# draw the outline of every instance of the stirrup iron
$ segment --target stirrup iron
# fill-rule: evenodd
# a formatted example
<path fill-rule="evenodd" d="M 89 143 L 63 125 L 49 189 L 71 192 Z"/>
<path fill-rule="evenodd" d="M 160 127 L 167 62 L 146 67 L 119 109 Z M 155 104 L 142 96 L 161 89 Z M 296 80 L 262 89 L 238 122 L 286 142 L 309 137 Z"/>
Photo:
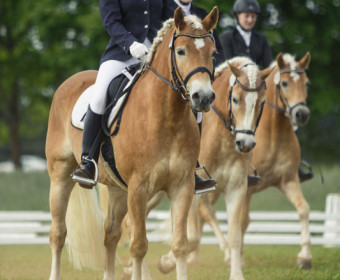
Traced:
<path fill-rule="evenodd" d="M 97 184 L 98 176 L 98 167 L 97 162 L 93 159 L 88 159 L 87 157 L 83 157 L 83 161 L 88 161 L 93 163 L 95 168 L 95 172 L 94 179 L 91 179 L 78 176 L 74 174 L 74 171 L 71 176 L 73 180 L 79 183 L 89 186 L 93 186 Z"/>

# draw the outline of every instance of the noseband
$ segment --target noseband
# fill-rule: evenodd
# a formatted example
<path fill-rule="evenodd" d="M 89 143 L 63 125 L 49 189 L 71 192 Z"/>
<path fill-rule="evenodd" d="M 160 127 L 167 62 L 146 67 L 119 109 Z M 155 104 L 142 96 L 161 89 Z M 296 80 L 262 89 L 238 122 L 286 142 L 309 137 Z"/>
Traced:
<path fill-rule="evenodd" d="M 301 102 L 297 103 L 292 106 L 290 106 L 288 101 L 286 97 L 282 95 L 281 91 L 280 80 L 280 75 L 284 73 L 288 73 L 305 74 L 305 70 L 301 69 L 289 70 L 291 69 L 287 69 L 281 71 L 276 74 L 274 78 L 274 82 L 276 86 L 276 105 L 270 103 L 266 101 L 266 104 L 270 106 L 278 111 L 282 113 L 286 112 L 288 107 L 289 115 L 291 116 L 293 109 L 297 107 L 298 106 L 302 106 L 307 107 L 307 105 L 305 102 Z M 278 98 L 279 96 L 280 100 L 284 107 L 284 110 L 277 106 L 278 102 Z"/>
<path fill-rule="evenodd" d="M 208 68 L 204 67 L 198 67 L 194 69 L 183 79 L 179 71 L 176 59 L 174 48 L 174 42 L 178 37 L 183 36 L 189 37 L 194 39 L 207 37 L 211 38 L 215 45 L 215 40 L 210 32 L 200 35 L 189 34 L 187 33 L 182 33 L 176 34 L 176 30 L 173 35 L 172 39 L 169 45 L 171 61 L 171 73 L 174 84 L 166 79 L 160 75 L 153 69 L 148 65 L 144 65 L 149 69 L 157 76 L 163 81 L 169 85 L 173 90 L 179 92 L 181 95 L 183 100 L 189 101 L 188 96 L 190 94 L 186 87 L 189 80 L 193 75 L 199 72 L 206 72 L 209 76 L 212 83 L 214 79 L 215 68 L 213 65 L 213 73 Z"/>
<path fill-rule="evenodd" d="M 246 134 L 251 135 L 255 135 L 255 133 L 262 115 L 264 103 L 261 104 L 261 107 L 259 116 L 256 122 L 256 124 L 254 130 L 248 130 L 244 129 L 242 130 L 236 129 L 236 126 L 234 120 L 234 116 L 232 112 L 232 94 L 233 88 L 236 82 L 243 90 L 244 90 L 248 92 L 256 92 L 263 88 L 266 89 L 266 83 L 264 80 L 258 87 L 254 88 L 250 88 L 240 83 L 240 81 L 232 74 L 230 77 L 229 81 L 230 89 L 228 99 L 228 103 L 230 104 L 229 108 L 228 117 L 229 125 L 227 122 L 221 114 L 216 108 L 215 106 L 211 105 L 211 107 L 218 116 L 223 122 L 226 128 L 234 135 L 238 133 Z M 243 65 L 240 69 L 249 65 L 251 64 L 246 64 L 247 65 Z"/>

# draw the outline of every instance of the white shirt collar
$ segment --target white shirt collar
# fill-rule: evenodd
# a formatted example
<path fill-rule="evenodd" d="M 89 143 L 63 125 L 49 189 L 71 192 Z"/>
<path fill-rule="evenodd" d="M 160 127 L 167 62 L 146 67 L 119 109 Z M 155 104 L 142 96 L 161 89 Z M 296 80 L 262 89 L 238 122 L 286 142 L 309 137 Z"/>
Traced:
<path fill-rule="evenodd" d="M 243 38 L 245 42 L 247 47 L 249 47 L 251 38 L 252 31 L 250 30 L 251 31 L 246 31 L 242 29 L 238 24 L 236 27 L 236 28 L 240 34 Z"/>
<path fill-rule="evenodd" d="M 189 5 L 183 5 L 182 2 L 181 4 L 179 0 L 174 0 L 177 5 L 182 8 L 183 11 L 185 15 L 190 15 L 191 13 L 190 11 L 191 7 L 191 3 L 187 4 Z"/>

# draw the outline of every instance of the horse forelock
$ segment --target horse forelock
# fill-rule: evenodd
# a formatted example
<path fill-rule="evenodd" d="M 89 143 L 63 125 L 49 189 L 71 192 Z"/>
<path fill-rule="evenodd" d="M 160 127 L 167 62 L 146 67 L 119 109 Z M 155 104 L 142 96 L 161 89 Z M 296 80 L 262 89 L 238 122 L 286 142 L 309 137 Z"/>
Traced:
<path fill-rule="evenodd" d="M 289 65 L 290 70 L 296 70 L 297 64 L 296 59 L 295 61 L 295 56 L 287 53 L 283 55 L 283 59 L 285 63 Z M 299 74 L 298 74 L 295 72 L 291 72 L 290 75 L 295 83 L 300 78 Z"/>
<path fill-rule="evenodd" d="M 195 15 L 189 15 L 185 17 L 185 20 L 188 25 L 190 25 L 193 30 L 202 30 L 203 28 L 203 26 L 201 20 Z"/>

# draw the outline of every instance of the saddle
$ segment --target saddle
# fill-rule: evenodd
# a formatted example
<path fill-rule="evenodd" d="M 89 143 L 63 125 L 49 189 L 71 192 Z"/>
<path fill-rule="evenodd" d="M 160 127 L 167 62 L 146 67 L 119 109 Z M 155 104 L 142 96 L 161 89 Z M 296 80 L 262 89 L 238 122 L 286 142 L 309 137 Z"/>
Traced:
<path fill-rule="evenodd" d="M 120 185 L 123 189 L 127 190 L 127 184 L 121 176 L 116 166 L 113 144 L 112 144 L 110 136 L 115 135 L 118 133 L 120 123 L 123 111 L 131 90 L 133 86 L 140 76 L 140 72 L 136 75 L 135 75 L 138 69 L 140 69 L 141 64 L 136 64 L 128 67 L 119 75 L 112 80 L 108 88 L 106 103 L 106 109 L 103 118 L 102 127 L 104 131 L 103 141 L 101 145 L 101 153 L 104 160 L 119 181 Z M 110 132 L 113 125 L 117 120 L 116 126 L 112 134 Z M 120 106 L 113 114 L 113 108 Z M 119 100 L 121 104 L 117 104 Z"/>

